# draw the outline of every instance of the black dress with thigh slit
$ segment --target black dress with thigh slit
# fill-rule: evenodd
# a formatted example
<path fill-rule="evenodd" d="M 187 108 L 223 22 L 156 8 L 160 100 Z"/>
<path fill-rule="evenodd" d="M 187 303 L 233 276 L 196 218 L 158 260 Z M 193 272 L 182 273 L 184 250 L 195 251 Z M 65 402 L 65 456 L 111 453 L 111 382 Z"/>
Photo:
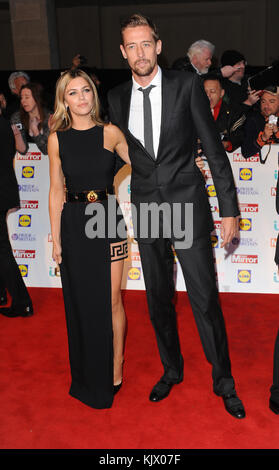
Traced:
<path fill-rule="evenodd" d="M 107 199 L 92 203 L 88 206 L 89 202 L 65 202 L 61 216 L 61 238 L 62 250 L 61 277 L 65 307 L 68 335 L 70 365 L 72 378 L 70 394 L 85 404 L 94 408 L 110 408 L 113 401 L 113 343 L 111 297 L 111 262 L 127 257 L 127 243 L 125 229 L 113 232 L 108 230 L 108 221 L 114 221 L 114 229 L 124 223 L 116 198 L 112 195 Z M 103 148 L 103 127 L 96 126 L 86 130 L 76 130 L 72 128 L 66 131 L 57 132 L 60 157 L 68 193 L 77 193 L 94 190 L 106 190 L 112 187 L 115 167 L 115 154 Z M 94 229 L 98 236 L 92 237 Z M 94 217 L 95 223 L 91 223 Z"/>

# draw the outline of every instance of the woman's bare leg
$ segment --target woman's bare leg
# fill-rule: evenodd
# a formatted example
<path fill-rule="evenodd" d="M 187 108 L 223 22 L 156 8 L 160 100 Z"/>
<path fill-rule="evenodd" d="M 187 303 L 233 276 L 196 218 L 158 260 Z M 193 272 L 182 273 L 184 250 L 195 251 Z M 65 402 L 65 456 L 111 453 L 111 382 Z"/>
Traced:
<path fill-rule="evenodd" d="M 114 359 L 114 385 L 120 384 L 122 380 L 122 370 L 124 358 L 124 348 L 126 325 L 126 317 L 122 301 L 121 290 L 121 283 L 123 271 L 124 264 L 124 260 L 119 260 L 111 263 L 111 269 L 112 307 L 112 317 L 113 337 Z"/>

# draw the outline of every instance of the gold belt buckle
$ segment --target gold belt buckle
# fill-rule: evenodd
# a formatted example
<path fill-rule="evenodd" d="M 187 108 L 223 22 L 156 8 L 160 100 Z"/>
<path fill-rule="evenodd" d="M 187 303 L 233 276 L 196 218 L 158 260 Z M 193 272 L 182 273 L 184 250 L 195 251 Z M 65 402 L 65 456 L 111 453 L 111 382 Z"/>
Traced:
<path fill-rule="evenodd" d="M 91 191 L 87 194 L 87 198 L 89 202 L 96 202 L 98 198 L 98 194 L 94 191 L 93 190 Z"/>

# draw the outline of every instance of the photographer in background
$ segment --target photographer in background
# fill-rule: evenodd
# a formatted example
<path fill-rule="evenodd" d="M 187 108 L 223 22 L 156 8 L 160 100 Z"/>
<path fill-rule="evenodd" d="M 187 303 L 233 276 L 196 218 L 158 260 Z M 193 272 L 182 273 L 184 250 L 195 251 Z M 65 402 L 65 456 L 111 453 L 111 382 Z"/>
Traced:
<path fill-rule="evenodd" d="M 269 145 L 279 143 L 278 119 L 279 113 L 279 87 L 275 86 L 269 86 L 264 89 L 260 101 L 260 111 L 255 111 L 250 113 L 246 120 L 245 129 L 245 138 L 242 147 L 242 153 L 245 158 L 249 158 L 259 152 L 261 154 L 261 150 L 265 145 Z"/>
<path fill-rule="evenodd" d="M 1 143 L 0 150 L 0 264 L 1 268 L 0 273 L 0 293 L 1 305 L 4 305 L 7 301 L 5 289 L 7 289 L 12 299 L 12 303 L 10 307 L 4 307 L 0 308 L 0 313 L 6 316 L 11 317 L 21 316 L 26 317 L 33 314 L 32 302 L 27 289 L 22 278 L 21 273 L 14 257 L 11 245 L 9 239 L 7 223 L 7 215 L 9 210 L 20 205 L 17 179 L 16 178 L 13 163 L 15 152 L 15 142 L 14 135 L 9 122 L 2 115 L 1 105 L 0 107 L 0 139 Z"/>
<path fill-rule="evenodd" d="M 241 105 L 243 110 L 246 115 L 250 113 L 256 103 L 259 101 L 261 92 L 258 90 L 251 90 L 248 86 L 248 77 L 245 75 L 247 62 L 243 54 L 235 50 L 225 50 L 221 57 L 221 66 L 224 67 L 231 66 L 235 68 L 234 73 L 224 80 L 225 97 L 228 103 Z"/>

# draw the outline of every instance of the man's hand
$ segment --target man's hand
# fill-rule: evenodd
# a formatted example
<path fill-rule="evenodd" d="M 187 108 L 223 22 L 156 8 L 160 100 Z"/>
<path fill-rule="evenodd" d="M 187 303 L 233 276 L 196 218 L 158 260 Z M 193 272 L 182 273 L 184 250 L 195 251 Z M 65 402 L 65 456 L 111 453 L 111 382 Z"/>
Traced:
<path fill-rule="evenodd" d="M 238 71 L 238 67 L 229 65 L 226 65 L 220 69 L 221 71 L 221 73 L 224 78 L 228 78 L 232 76 L 237 69 Z"/>
<path fill-rule="evenodd" d="M 263 140 L 266 141 L 270 139 L 271 138 L 274 131 L 274 125 L 269 123 L 266 123 L 262 136 Z"/>
<path fill-rule="evenodd" d="M 237 235 L 238 229 L 238 218 L 236 217 L 224 217 L 221 222 L 221 228 L 220 232 L 221 238 L 223 241 L 221 245 L 221 249 L 222 248 L 227 244 L 231 242 L 233 238 Z"/>
<path fill-rule="evenodd" d="M 244 102 L 245 105 L 251 106 L 255 104 L 260 98 L 260 96 L 262 92 L 261 90 L 255 91 L 257 90 L 250 90 L 248 87 L 248 96 L 246 100 Z"/>
<path fill-rule="evenodd" d="M 195 160 L 195 162 L 198 168 L 202 171 L 202 170 L 204 167 L 204 162 L 202 158 L 200 157 L 202 156 L 198 156 Z"/>

